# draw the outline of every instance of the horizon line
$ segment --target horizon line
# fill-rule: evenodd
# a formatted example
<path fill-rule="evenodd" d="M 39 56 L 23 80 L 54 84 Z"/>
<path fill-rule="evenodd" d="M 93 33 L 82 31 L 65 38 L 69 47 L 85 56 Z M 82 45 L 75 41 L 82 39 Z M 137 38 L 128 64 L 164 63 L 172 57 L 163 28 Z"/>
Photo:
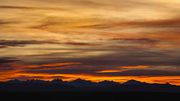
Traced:
<path fill-rule="evenodd" d="M 14 79 L 2 81 L 0 81 L 0 83 L 4 82 L 3 83 L 15 80 L 17 80 L 21 82 L 34 81 L 40 81 L 49 82 L 53 82 L 53 80 L 58 80 L 64 82 L 72 82 L 78 80 L 88 81 L 94 83 L 100 83 L 105 81 L 112 82 L 116 83 L 123 84 L 129 81 L 133 81 L 131 80 L 136 81 L 141 83 L 152 84 L 157 84 L 164 85 L 168 84 L 174 86 L 180 86 L 180 85 L 172 84 L 168 82 L 164 83 L 154 83 L 144 82 L 137 80 L 133 79 L 127 80 L 123 82 L 119 82 L 112 80 L 102 80 L 97 82 L 90 80 L 83 79 L 79 78 L 71 80 L 66 80 L 60 79 L 56 78 L 58 79 L 47 80 L 39 79 L 28 79 L 26 80 Z"/>

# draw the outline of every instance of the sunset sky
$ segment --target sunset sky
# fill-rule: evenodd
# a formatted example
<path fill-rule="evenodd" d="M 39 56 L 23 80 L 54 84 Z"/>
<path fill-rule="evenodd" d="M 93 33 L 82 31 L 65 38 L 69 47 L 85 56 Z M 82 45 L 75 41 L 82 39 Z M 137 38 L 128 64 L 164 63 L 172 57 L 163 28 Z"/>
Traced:
<path fill-rule="evenodd" d="M 95 81 L 108 80 L 112 80 L 122 82 L 132 79 L 152 83 L 164 83 L 168 82 L 172 84 L 180 85 L 180 0 L 0 0 L 0 81 L 4 81 L 12 79 L 21 79 L 19 80 L 36 79 L 51 80 L 55 78 L 66 80 L 71 80 L 79 78 Z"/>

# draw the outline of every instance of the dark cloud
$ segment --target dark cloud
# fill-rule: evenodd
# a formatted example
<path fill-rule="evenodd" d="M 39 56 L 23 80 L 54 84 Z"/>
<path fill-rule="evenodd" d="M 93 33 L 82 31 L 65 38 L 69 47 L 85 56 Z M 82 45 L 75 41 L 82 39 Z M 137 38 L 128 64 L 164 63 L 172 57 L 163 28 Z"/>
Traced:
<path fill-rule="evenodd" d="M 0 65 L 7 64 L 8 63 L 12 63 L 18 61 L 20 60 L 18 60 L 13 58 L 9 58 L 5 57 L 4 58 L 0 58 Z"/>
<path fill-rule="evenodd" d="M 13 58 L 3 57 L 5 58 L 0 58 L 0 73 L 4 73 L 8 71 L 12 71 L 16 69 L 16 68 L 11 65 L 12 64 L 20 61 L 20 60 Z"/>
<path fill-rule="evenodd" d="M 93 76 L 93 71 L 91 70 L 77 69 L 50 69 L 48 70 L 36 70 L 34 71 L 30 70 L 25 72 L 28 73 L 26 72 L 30 73 L 43 73 L 56 74 L 92 74 Z"/>
<path fill-rule="evenodd" d="M 62 8 L 58 8 L 44 7 L 40 7 L 26 6 L 10 6 L 6 5 L 2 5 L 1 4 L 0 9 L 18 9 L 31 10 L 67 10 Z"/>
<path fill-rule="evenodd" d="M 47 66 L 49 67 L 45 66 L 37 66 L 37 68 L 26 68 L 21 72 L 32 73 L 43 73 L 58 74 L 92 74 L 97 71 L 99 71 L 103 69 L 106 69 L 104 68 L 99 68 L 90 66 L 82 65 L 69 65 L 65 66 Z"/>
<path fill-rule="evenodd" d="M 158 44 L 156 43 L 160 42 L 160 40 L 149 38 L 113 38 L 110 40 L 119 41 L 123 41 L 130 42 L 134 43 L 132 42 L 139 43 L 146 43 L 149 44 L 147 43 L 154 44 Z"/>
<path fill-rule="evenodd" d="M 100 44 L 91 43 L 79 42 L 67 42 L 63 44 L 69 45 L 82 46 L 96 46 Z"/>
<path fill-rule="evenodd" d="M 58 44 L 56 42 L 50 41 L 43 41 L 29 40 L 0 40 L 0 48 L 4 48 L 10 46 L 15 47 L 20 46 L 18 47 L 32 44 Z"/>
<path fill-rule="evenodd" d="M 82 26 L 78 26 L 76 27 L 82 28 L 103 29 L 114 28 L 125 27 L 129 28 L 127 27 L 150 27 L 161 28 L 165 27 L 176 28 L 180 27 L 180 21 L 179 17 L 175 18 L 163 20 L 145 21 L 144 20 L 140 21 L 125 21 L 127 22 L 119 21 L 120 22 L 116 21 L 110 21 L 102 23 L 87 25 Z"/>
<path fill-rule="evenodd" d="M 159 66 L 163 65 L 172 66 L 178 66 L 180 65 L 179 61 L 180 61 L 179 55 L 175 56 L 169 54 L 169 51 L 163 51 L 165 52 L 159 51 L 159 52 L 151 50 L 145 50 L 142 48 L 132 47 L 131 49 L 130 47 L 127 49 L 122 48 L 118 49 L 116 49 L 115 48 L 114 53 L 109 54 L 100 56 L 89 57 L 75 58 L 77 57 L 71 58 L 63 58 L 63 57 L 62 53 L 55 53 L 47 55 L 41 56 L 38 58 L 42 58 L 46 57 L 46 60 L 44 60 L 44 63 L 53 62 L 51 61 L 56 62 L 60 61 L 65 62 L 67 61 L 78 62 L 88 65 L 91 65 L 96 67 L 101 66 L 99 67 L 106 66 L 104 67 L 124 66 L 128 66 L 145 65 L 154 65 Z M 88 51 L 93 51 L 95 50 L 82 50 L 82 54 L 84 51 L 90 52 Z M 69 53 L 65 54 L 63 55 L 69 55 L 67 54 Z M 102 51 L 103 53 L 103 50 L 99 51 L 101 52 Z M 47 58 L 49 57 L 50 59 Z M 106 51 L 105 49 L 104 51 Z"/>
<path fill-rule="evenodd" d="M 99 75 L 103 75 L 101 74 L 108 76 L 180 76 L 180 71 L 172 71 L 158 70 L 126 70 L 128 71 L 117 72 L 113 73 L 115 72 L 111 73 L 102 73 Z"/>
<path fill-rule="evenodd" d="M 15 21 L 10 21 L 0 20 L 0 25 L 11 24 L 18 23 Z"/>
<path fill-rule="evenodd" d="M 100 44 L 91 43 L 79 42 L 64 42 L 50 41 L 44 41 L 30 40 L 0 40 L 0 48 L 5 48 L 10 46 L 13 47 L 20 47 L 33 44 L 57 44 L 62 45 L 60 44 L 67 45 L 82 46 L 96 46 Z"/>
<path fill-rule="evenodd" d="M 42 67 L 40 67 L 33 69 L 23 69 L 25 70 L 21 72 L 30 73 L 37 73 L 54 74 L 85 74 L 99 76 L 180 76 L 180 71 L 161 70 L 152 70 L 138 69 L 134 70 L 136 69 L 130 70 L 124 70 L 120 68 L 119 70 L 123 70 L 120 72 L 100 72 L 98 71 L 102 71 L 110 69 L 113 70 L 113 68 L 105 68 L 99 67 L 85 66 L 81 65 L 75 66 L 71 65 L 73 66 L 65 67 L 56 67 L 46 68 L 46 69 Z M 114 69 L 115 71 L 115 68 Z"/>

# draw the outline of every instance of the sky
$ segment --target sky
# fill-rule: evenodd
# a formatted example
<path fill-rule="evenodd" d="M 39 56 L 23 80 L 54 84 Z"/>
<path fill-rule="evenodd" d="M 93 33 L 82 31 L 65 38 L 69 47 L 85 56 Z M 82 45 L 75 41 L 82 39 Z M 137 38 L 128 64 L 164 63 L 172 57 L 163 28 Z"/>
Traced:
<path fill-rule="evenodd" d="M 178 0 L 0 0 L 0 81 L 4 81 L 14 79 L 18 79 L 22 80 L 33 79 L 51 80 L 57 78 L 65 80 L 71 80 L 79 78 L 95 81 L 110 80 L 122 82 L 132 79 L 150 83 L 169 83 L 177 85 L 180 85 L 180 34 L 180 1 Z"/>

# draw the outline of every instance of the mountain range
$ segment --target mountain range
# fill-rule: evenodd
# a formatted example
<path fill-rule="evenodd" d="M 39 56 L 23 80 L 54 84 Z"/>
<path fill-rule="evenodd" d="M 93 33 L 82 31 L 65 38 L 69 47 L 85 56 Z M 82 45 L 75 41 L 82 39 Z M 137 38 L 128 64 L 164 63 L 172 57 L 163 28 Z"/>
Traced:
<path fill-rule="evenodd" d="M 180 94 L 180 86 L 172 85 L 168 83 L 166 84 L 156 84 L 158 83 L 151 84 L 134 80 L 130 80 L 126 82 L 122 83 L 120 83 L 112 81 L 104 81 L 98 82 L 98 83 L 86 80 L 81 79 L 77 79 L 72 81 L 67 82 L 60 79 L 55 79 L 51 81 L 35 80 L 30 80 L 24 81 L 16 80 L 12 80 L 4 82 L 0 82 L 0 91 L 13 92 L 72 92 L 76 91 L 81 92 L 81 91 L 96 92 L 179 92 Z"/>

